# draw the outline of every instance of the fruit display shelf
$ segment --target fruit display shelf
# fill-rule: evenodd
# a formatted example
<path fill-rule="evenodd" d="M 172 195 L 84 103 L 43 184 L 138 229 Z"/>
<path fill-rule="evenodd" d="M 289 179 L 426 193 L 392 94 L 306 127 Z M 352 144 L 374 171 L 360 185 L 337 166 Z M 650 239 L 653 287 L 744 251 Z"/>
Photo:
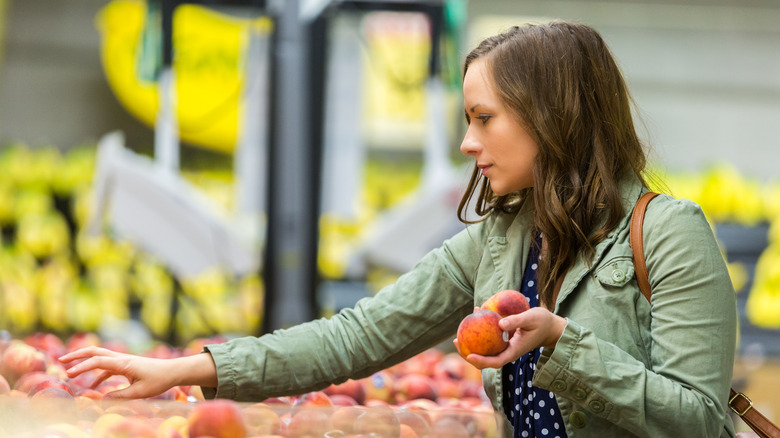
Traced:
<path fill-rule="evenodd" d="M 501 422 L 492 409 L 486 406 L 471 408 L 450 408 L 411 403 L 401 406 L 335 406 L 288 404 L 277 401 L 266 403 L 240 403 L 222 399 L 194 402 L 161 401 L 129 401 L 108 403 L 86 398 L 69 399 L 53 397 L 31 399 L 0 396 L 0 437 L 37 438 L 49 437 L 66 438 L 156 438 L 160 437 L 173 438 L 199 437 L 228 438 L 262 437 L 267 438 L 339 437 L 368 438 L 393 437 L 416 438 L 489 438 L 501 436 Z"/>
<path fill-rule="evenodd" d="M 0 438 L 85 437 L 154 437 L 181 438 L 201 436 L 218 437 L 375 437 L 474 437 L 489 438 L 501 436 L 501 417 L 494 413 L 483 390 L 480 372 L 456 353 L 435 348 L 427 350 L 400 363 L 361 379 L 351 379 L 303 394 L 271 398 L 251 403 L 239 403 L 227 400 L 206 400 L 199 386 L 177 386 L 156 397 L 140 400 L 113 400 L 105 395 L 129 385 L 125 377 L 113 376 L 95 385 L 98 374 L 94 370 L 69 379 L 62 364 L 56 359 L 64 353 L 88 346 L 98 346 L 124 352 L 127 347 L 110 340 L 103 340 L 93 333 L 78 333 L 64 340 L 50 333 L 37 333 L 21 339 L 13 338 L 6 333 L 0 337 Z M 200 353 L 205 344 L 224 342 L 222 338 L 198 338 L 182 349 L 159 344 L 139 354 L 147 357 L 169 358 Z"/>

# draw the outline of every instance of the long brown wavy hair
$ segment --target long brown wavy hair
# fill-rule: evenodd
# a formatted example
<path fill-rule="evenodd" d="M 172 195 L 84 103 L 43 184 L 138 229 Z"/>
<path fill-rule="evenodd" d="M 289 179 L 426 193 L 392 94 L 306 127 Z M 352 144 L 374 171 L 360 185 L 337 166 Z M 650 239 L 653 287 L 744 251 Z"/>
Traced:
<path fill-rule="evenodd" d="M 594 247 L 614 229 L 626 213 L 621 203 L 620 180 L 632 172 L 646 186 L 643 176 L 647 156 L 633 124 L 631 99 L 621 72 L 606 44 L 597 31 L 585 25 L 563 22 L 514 27 L 504 33 L 486 39 L 467 55 L 464 66 L 464 76 L 473 60 L 485 60 L 494 89 L 502 101 L 538 144 L 538 154 L 534 164 L 534 187 L 503 196 L 495 195 L 476 165 L 458 209 L 458 217 L 464 224 L 486 219 L 488 213 L 514 213 L 532 196 L 535 209 L 533 234 L 543 233 L 544 253 L 537 270 L 540 302 L 547 308 L 553 309 L 553 291 L 556 280 L 566 272 L 580 252 L 590 261 L 594 253 Z M 482 218 L 476 221 L 468 220 L 465 211 L 476 195 L 474 210 Z"/>

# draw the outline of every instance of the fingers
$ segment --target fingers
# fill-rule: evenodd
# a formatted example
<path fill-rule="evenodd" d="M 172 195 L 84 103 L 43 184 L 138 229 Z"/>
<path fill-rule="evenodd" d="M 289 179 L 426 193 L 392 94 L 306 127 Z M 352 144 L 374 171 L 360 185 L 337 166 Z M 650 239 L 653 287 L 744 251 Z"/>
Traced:
<path fill-rule="evenodd" d="M 76 360 L 90 358 L 94 356 L 109 356 L 116 355 L 116 353 L 110 350 L 98 347 L 90 346 L 66 354 L 58 358 L 59 361 L 63 363 L 68 363 L 72 362 Z"/>
<path fill-rule="evenodd" d="M 97 376 L 90 386 L 92 390 L 93 389 L 97 388 L 97 387 L 109 378 L 114 375 L 114 373 L 107 371 L 103 371 Z"/>
<path fill-rule="evenodd" d="M 513 331 L 517 329 L 526 329 L 534 322 L 537 317 L 536 312 L 532 312 L 532 309 L 519 314 L 511 315 L 502 318 L 499 322 L 499 327 L 506 331 Z"/>
<path fill-rule="evenodd" d="M 119 360 L 113 357 L 99 356 L 93 356 L 65 370 L 67 375 L 72 378 L 88 371 L 95 370 L 101 371 L 109 373 L 103 380 L 113 374 L 123 374 L 117 361 Z"/>

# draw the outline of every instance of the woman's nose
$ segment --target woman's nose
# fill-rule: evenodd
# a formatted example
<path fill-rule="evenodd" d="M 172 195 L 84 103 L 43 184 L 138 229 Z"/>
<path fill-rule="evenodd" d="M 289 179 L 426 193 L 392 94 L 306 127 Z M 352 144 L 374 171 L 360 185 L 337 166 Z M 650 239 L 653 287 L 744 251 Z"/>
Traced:
<path fill-rule="evenodd" d="M 471 130 L 467 130 L 465 135 L 460 146 L 460 150 L 462 154 L 469 156 L 475 156 L 480 147 L 480 145 L 476 138 L 471 134 Z"/>

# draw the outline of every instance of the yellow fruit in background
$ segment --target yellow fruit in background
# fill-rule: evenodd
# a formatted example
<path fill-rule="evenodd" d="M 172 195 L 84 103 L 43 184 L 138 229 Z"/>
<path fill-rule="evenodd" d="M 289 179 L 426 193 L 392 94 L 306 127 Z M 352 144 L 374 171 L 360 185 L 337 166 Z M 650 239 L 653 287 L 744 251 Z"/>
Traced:
<path fill-rule="evenodd" d="M 26 333 L 31 331 L 35 326 L 38 320 L 38 311 L 35 294 L 33 290 L 18 282 L 8 281 L 3 281 L 0 285 L 0 303 L 2 303 L 2 308 L 0 308 L 0 321 L 4 322 L 5 328 L 12 332 Z"/>
<path fill-rule="evenodd" d="M 780 289 L 776 288 L 772 289 L 765 287 L 754 287 L 751 291 L 746 304 L 747 315 L 750 321 L 753 325 L 767 329 L 780 329 Z"/>
<path fill-rule="evenodd" d="M 780 221 L 780 183 L 776 182 L 772 184 L 768 184 L 764 187 L 762 195 L 768 218 L 774 222 Z"/>
<path fill-rule="evenodd" d="M 87 226 L 87 221 L 91 220 L 91 216 L 94 211 L 94 207 L 93 192 L 90 186 L 85 186 L 71 192 L 72 199 L 71 212 L 74 221 L 79 229 L 81 229 Z"/>
<path fill-rule="evenodd" d="M 47 214 L 53 211 L 53 200 L 47 191 L 40 189 L 25 188 L 17 191 L 14 206 L 14 217 L 17 222 L 28 216 L 38 216 Z"/>
<path fill-rule="evenodd" d="M 9 181 L 0 178 L 0 226 L 10 225 L 14 221 L 15 213 L 16 196 L 14 190 Z"/>
<path fill-rule="evenodd" d="M 733 287 L 736 292 L 740 292 L 744 288 L 747 283 L 749 275 L 745 266 L 743 263 L 736 262 L 732 262 L 727 264 L 728 271 L 732 282 Z"/>
<path fill-rule="evenodd" d="M 82 281 L 79 284 L 68 297 L 68 311 L 69 323 L 72 328 L 77 331 L 88 332 L 94 332 L 98 330 L 103 316 L 101 310 L 98 298 L 94 292 Z"/>
<path fill-rule="evenodd" d="M 67 222 L 60 212 L 51 212 L 50 213 L 37 215 L 28 215 L 19 220 L 17 232 L 17 245 L 23 250 L 28 251 L 36 257 L 41 258 L 63 253 L 69 249 L 70 241 L 70 233 Z"/>
<path fill-rule="evenodd" d="M 780 216 L 771 223 L 768 232 L 768 241 L 770 246 L 780 246 Z"/>
<path fill-rule="evenodd" d="M 51 186 L 54 192 L 60 195 L 67 195 L 72 194 L 87 187 L 91 184 L 95 168 L 96 154 L 96 146 L 81 146 L 70 149 L 60 161 L 57 171 L 52 175 Z"/>
<path fill-rule="evenodd" d="M 149 330 L 155 335 L 159 337 L 166 335 L 170 327 L 171 311 L 170 313 L 171 305 L 172 295 L 164 293 L 158 294 L 151 294 L 142 301 L 140 313 L 140 319 Z"/>
<path fill-rule="evenodd" d="M 105 235 L 91 236 L 83 231 L 79 231 L 76 237 L 76 253 L 86 266 L 94 266 L 104 264 L 118 265 L 126 269 L 132 264 L 136 251 L 137 251 L 130 242 L 124 241 L 116 241 Z"/>

